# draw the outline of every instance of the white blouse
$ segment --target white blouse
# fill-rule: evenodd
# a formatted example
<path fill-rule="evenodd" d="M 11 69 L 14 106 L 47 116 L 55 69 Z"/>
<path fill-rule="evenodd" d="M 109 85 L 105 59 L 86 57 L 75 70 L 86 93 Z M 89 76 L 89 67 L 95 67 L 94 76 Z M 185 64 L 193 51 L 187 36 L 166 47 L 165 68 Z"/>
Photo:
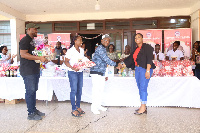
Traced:
<path fill-rule="evenodd" d="M 11 64 L 11 58 L 8 60 L 5 59 L 9 58 L 9 55 L 5 55 L 1 53 L 0 54 L 2 58 L 0 59 L 2 60 L 1 63 L 7 63 Z M 5 60 L 6 60 L 6 61 L 5 62 Z"/>
<path fill-rule="evenodd" d="M 170 57 L 177 57 L 177 60 L 180 60 L 181 57 L 184 57 L 183 52 L 181 50 L 177 50 L 174 52 L 173 50 L 169 50 L 171 51 L 168 51 L 166 56 L 168 56 L 170 61 L 171 60 L 173 59 Z"/>
<path fill-rule="evenodd" d="M 65 56 L 66 59 L 67 57 L 69 60 L 70 65 L 73 67 L 75 63 L 78 63 L 78 61 L 84 58 L 84 50 L 80 47 L 79 46 L 80 52 L 81 53 L 78 52 L 74 46 L 73 46 L 69 49 L 68 50 Z M 70 68 L 67 69 L 70 71 L 75 71 Z M 82 70 L 77 71 L 80 72 L 82 72 Z"/>
<path fill-rule="evenodd" d="M 156 55 L 155 51 L 153 51 L 154 59 L 155 60 L 157 60 L 157 55 L 159 55 L 159 60 L 163 60 L 161 61 L 165 60 L 165 55 L 164 54 L 160 52 L 157 54 Z"/>

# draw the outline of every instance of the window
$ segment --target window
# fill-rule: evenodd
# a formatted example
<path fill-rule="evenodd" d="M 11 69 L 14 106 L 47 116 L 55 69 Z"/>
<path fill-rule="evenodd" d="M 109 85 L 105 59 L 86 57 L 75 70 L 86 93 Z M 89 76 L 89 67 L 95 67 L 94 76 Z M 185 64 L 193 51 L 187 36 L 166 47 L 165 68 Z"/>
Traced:
<path fill-rule="evenodd" d="M 57 32 L 62 31 L 60 32 L 65 31 L 76 31 L 77 29 L 77 23 L 75 22 L 68 22 L 66 23 L 54 23 L 54 30 Z"/>
<path fill-rule="evenodd" d="M 46 35 L 50 33 L 52 33 L 52 23 L 38 23 L 37 26 L 40 26 L 40 29 L 38 29 L 38 33 Z"/>
<path fill-rule="evenodd" d="M 11 36 L 10 25 L 10 21 L 0 21 L 0 44 L 5 44 L 3 45 L 7 46 L 8 50 L 8 52 L 11 52 Z"/>
<path fill-rule="evenodd" d="M 190 19 L 188 18 L 180 18 L 182 19 L 176 18 L 162 18 L 164 19 L 160 19 L 160 28 L 163 29 L 169 29 L 184 28 L 190 28 L 190 21 L 189 23 Z"/>
<path fill-rule="evenodd" d="M 122 29 L 130 29 L 130 25 L 129 21 L 125 22 L 123 21 L 121 22 L 106 22 L 106 30 L 112 30 L 119 29 L 117 30 Z"/>
<path fill-rule="evenodd" d="M 87 23 L 89 22 L 80 22 L 80 30 L 103 30 L 103 22 L 94 22 L 96 23 L 91 22 Z"/>
<path fill-rule="evenodd" d="M 140 20 L 136 21 L 133 21 L 132 24 L 133 27 L 132 28 L 137 30 L 140 29 L 156 29 L 157 27 L 157 20 Z"/>

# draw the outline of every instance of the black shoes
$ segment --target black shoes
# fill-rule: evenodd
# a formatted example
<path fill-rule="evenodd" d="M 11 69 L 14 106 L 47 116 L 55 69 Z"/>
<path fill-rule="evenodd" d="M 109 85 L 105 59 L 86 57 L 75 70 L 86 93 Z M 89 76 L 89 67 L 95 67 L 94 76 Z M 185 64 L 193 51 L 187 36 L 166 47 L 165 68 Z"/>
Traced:
<path fill-rule="evenodd" d="M 136 112 L 140 110 L 138 109 L 135 110 Z M 147 112 L 147 108 L 146 106 L 146 110 Z"/>
<path fill-rule="evenodd" d="M 36 111 L 28 115 L 27 119 L 30 120 L 41 120 L 43 115 L 44 117 L 45 115 L 45 113 L 43 113 L 36 109 Z"/>
<path fill-rule="evenodd" d="M 137 115 L 147 114 L 147 106 L 146 109 L 143 113 L 138 113 L 139 109 L 136 109 L 134 114 Z"/>
<path fill-rule="evenodd" d="M 27 118 L 29 120 L 41 120 L 43 118 L 37 114 L 35 112 L 30 114 L 29 114 Z"/>
<path fill-rule="evenodd" d="M 147 110 L 146 110 L 142 113 L 140 113 L 137 111 L 133 114 L 138 115 L 147 114 Z"/>
<path fill-rule="evenodd" d="M 35 113 L 40 116 L 45 116 L 45 113 L 43 113 L 36 109 Z"/>

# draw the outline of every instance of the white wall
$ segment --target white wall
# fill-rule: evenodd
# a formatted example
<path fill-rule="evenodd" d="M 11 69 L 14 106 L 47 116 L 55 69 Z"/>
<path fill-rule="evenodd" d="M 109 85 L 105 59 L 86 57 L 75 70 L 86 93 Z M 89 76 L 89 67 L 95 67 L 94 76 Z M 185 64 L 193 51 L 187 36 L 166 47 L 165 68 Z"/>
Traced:
<path fill-rule="evenodd" d="M 191 21 L 192 35 L 192 44 L 196 41 L 200 40 L 199 39 L 199 28 L 200 30 L 199 23 L 199 11 L 198 10 L 196 11 L 192 14 L 191 15 Z"/>
<path fill-rule="evenodd" d="M 16 54 L 17 54 L 17 47 L 16 32 L 16 28 L 17 30 L 16 25 L 16 20 L 14 19 L 10 19 L 10 23 L 11 35 L 11 55 Z M 17 59 L 15 57 L 14 61 L 16 64 Z"/>
<path fill-rule="evenodd" d="M 200 8 L 199 11 L 199 36 L 198 41 L 200 41 Z"/>
<path fill-rule="evenodd" d="M 112 19 L 119 19 L 138 18 L 152 17 L 169 16 L 181 16 L 190 15 L 190 8 L 183 8 L 181 9 L 170 9 L 156 10 L 152 10 L 134 11 L 114 12 L 101 12 L 87 13 L 69 14 L 56 14 L 38 15 L 27 15 L 26 17 L 26 21 L 65 21 L 88 20 L 93 20 Z"/>
<path fill-rule="evenodd" d="M 17 18 L 23 20 L 27 19 L 26 18 L 26 15 L 21 13 L 21 12 L 18 11 L 13 9 L 12 8 L 5 5 L 1 3 L 0 4 L 0 8 L 1 6 L 0 11 L 0 15 L 2 15 L 8 18 L 12 19 Z"/>
<path fill-rule="evenodd" d="M 196 3 L 190 8 L 191 15 L 190 13 L 191 17 L 191 21 L 192 35 L 192 44 L 196 41 L 200 40 L 200 1 Z"/>
<path fill-rule="evenodd" d="M 0 16 L 0 21 L 9 20 L 11 19 L 5 16 L 1 15 Z"/>
<path fill-rule="evenodd" d="M 11 35 L 11 55 L 16 54 L 17 54 L 17 56 L 14 60 L 15 64 L 19 59 L 19 40 L 20 42 L 19 37 L 20 34 L 24 34 L 25 32 L 25 21 L 24 21 L 17 19 L 10 19 Z"/>

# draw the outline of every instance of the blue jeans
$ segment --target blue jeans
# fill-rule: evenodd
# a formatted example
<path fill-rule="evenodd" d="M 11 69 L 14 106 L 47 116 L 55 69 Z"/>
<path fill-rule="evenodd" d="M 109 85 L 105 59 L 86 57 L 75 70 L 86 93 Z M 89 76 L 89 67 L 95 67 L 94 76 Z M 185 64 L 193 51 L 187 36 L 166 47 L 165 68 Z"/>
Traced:
<path fill-rule="evenodd" d="M 23 76 L 23 78 L 24 82 L 26 91 L 25 98 L 27 105 L 28 110 L 28 114 L 30 114 L 36 111 L 36 91 L 38 90 L 38 86 L 40 75 L 41 74 L 33 74 L 35 75 L 31 75 Z"/>
<path fill-rule="evenodd" d="M 195 69 L 195 75 L 200 81 L 200 69 Z"/>
<path fill-rule="evenodd" d="M 142 104 L 146 104 L 147 102 L 147 94 L 148 96 L 147 90 L 148 84 L 150 79 L 146 79 L 145 77 L 146 69 L 145 69 L 141 67 L 136 67 L 135 70 L 135 77 L 137 84 L 139 90 L 140 100 Z M 153 73 L 153 69 L 150 69 L 150 78 L 152 74 Z"/>
<path fill-rule="evenodd" d="M 68 75 L 71 89 L 70 96 L 71 103 L 72 107 L 72 111 L 76 110 L 76 108 L 80 108 L 80 104 L 82 92 L 83 82 L 83 72 L 80 72 L 68 71 Z M 75 100 L 75 96 L 76 98 L 76 103 Z"/>

